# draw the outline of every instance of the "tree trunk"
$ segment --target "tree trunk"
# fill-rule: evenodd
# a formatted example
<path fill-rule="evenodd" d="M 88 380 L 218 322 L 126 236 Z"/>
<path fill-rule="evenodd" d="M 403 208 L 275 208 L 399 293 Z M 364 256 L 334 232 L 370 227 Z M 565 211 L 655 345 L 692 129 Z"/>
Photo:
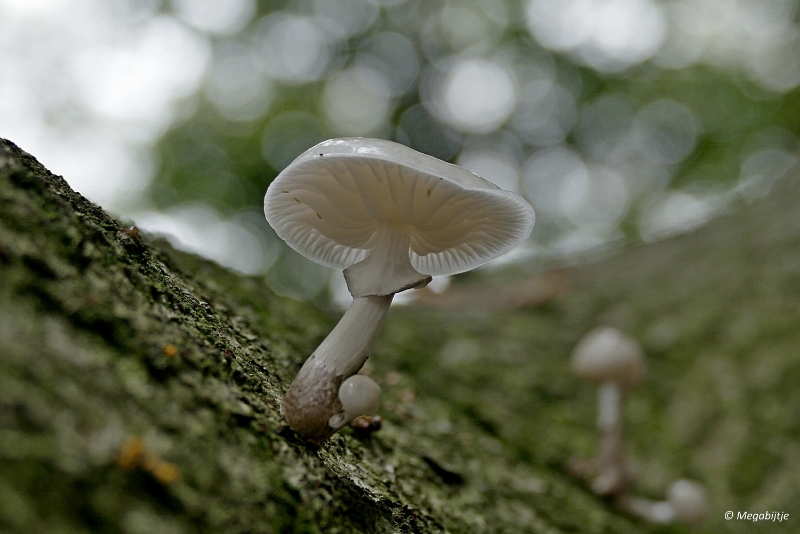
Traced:
<path fill-rule="evenodd" d="M 571 455 L 593 456 L 596 444 L 594 388 L 570 376 L 569 351 L 585 332 L 598 324 L 615 326 L 639 339 L 648 357 L 649 370 L 645 385 L 625 398 L 625 444 L 638 475 L 637 493 L 660 500 L 672 479 L 689 477 L 707 484 L 713 508 L 703 530 L 740 532 L 751 524 L 722 519 L 725 510 L 789 512 L 788 522 L 758 524 L 759 532 L 798 531 L 800 486 L 800 350 L 800 217 L 797 172 L 768 198 L 720 218 L 696 232 L 565 271 L 566 285 L 547 302 L 508 309 L 486 309 L 478 299 L 449 312 L 421 306 L 392 309 L 367 369 L 383 388 L 383 428 L 369 437 L 347 428 L 318 449 L 310 448 L 285 425 L 278 412 L 281 398 L 300 366 L 335 323 L 335 317 L 316 307 L 273 295 L 262 278 L 240 276 L 207 261 L 173 250 L 163 241 L 135 235 L 10 142 L 0 140 L 0 530 L 13 532 L 242 533 L 275 532 L 509 532 L 649 532 L 654 528 L 620 513 L 566 473 Z M 468 291 L 470 285 L 456 284 L 452 291 Z M 513 276 L 507 284 L 529 284 Z"/>

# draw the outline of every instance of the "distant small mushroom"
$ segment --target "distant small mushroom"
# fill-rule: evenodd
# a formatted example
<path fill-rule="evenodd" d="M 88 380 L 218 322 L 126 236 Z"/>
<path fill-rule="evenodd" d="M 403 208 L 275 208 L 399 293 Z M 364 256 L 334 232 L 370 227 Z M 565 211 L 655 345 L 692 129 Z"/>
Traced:
<path fill-rule="evenodd" d="M 667 494 L 667 501 L 672 509 L 677 520 L 689 525 L 699 525 L 704 519 L 708 512 L 709 504 L 705 489 L 700 483 L 685 479 L 681 479 L 672 483 L 668 489 Z"/>
<path fill-rule="evenodd" d="M 591 480 L 591 488 L 597 495 L 609 495 L 620 494 L 628 487 L 632 478 L 624 459 L 620 410 L 622 392 L 638 384 L 644 374 L 645 366 L 640 346 L 634 339 L 611 327 L 602 327 L 594 330 L 585 335 L 573 351 L 571 361 L 573 371 L 580 377 L 600 384 L 598 399 L 598 426 L 600 433 L 599 451 L 582 474 Z"/>
<path fill-rule="evenodd" d="M 453 274 L 469 270 L 508 252 L 528 237 L 534 222 L 533 208 L 518 195 L 503 190 L 471 172 L 390 141 L 360 138 L 326 140 L 303 153 L 274 179 L 265 196 L 265 216 L 278 235 L 297 252 L 328 267 L 343 269 L 348 288 L 354 300 L 338 325 L 306 361 L 285 396 L 280 411 L 291 427 L 307 440 L 319 445 L 337 429 L 330 425 L 331 417 L 343 411 L 338 392 L 342 381 L 357 373 L 368 357 L 395 292 L 426 285 L 433 275 Z"/>
<path fill-rule="evenodd" d="M 666 501 L 655 501 L 648 499 L 626 495 L 619 496 L 616 501 L 617 505 L 627 512 L 653 523 L 665 524 L 679 522 L 692 526 L 697 526 L 703 521 L 708 512 L 709 504 L 705 489 L 702 485 L 694 481 L 681 479 L 672 483 L 668 489 Z"/>

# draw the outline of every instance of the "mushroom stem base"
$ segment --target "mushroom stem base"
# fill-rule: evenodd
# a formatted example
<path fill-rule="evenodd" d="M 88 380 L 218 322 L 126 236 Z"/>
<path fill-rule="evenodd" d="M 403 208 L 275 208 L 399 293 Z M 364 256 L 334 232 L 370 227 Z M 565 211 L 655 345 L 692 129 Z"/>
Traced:
<path fill-rule="evenodd" d="M 339 387 L 345 379 L 357 373 L 366 361 L 382 327 L 393 295 L 356 298 L 337 325 L 306 361 L 287 391 L 281 406 L 281 413 L 289 425 L 301 436 L 313 444 L 320 445 L 337 430 L 328 425 L 332 416 L 341 412 L 342 406 L 338 396 Z"/>

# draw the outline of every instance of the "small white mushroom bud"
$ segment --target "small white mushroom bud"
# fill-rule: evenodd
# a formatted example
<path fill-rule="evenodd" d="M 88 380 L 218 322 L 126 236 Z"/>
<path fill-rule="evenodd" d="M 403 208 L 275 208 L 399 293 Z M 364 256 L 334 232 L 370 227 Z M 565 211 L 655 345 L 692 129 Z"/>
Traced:
<path fill-rule="evenodd" d="M 379 385 L 369 377 L 365 375 L 356 374 L 343 381 L 339 389 L 338 396 L 342 406 L 342 412 L 332 416 L 329 421 L 329 425 L 336 430 L 340 429 L 357 417 L 373 415 L 378 411 L 381 389 Z"/>
<path fill-rule="evenodd" d="M 689 525 L 696 525 L 702 522 L 708 511 L 709 505 L 707 496 L 704 487 L 700 484 L 691 480 L 681 479 L 672 483 L 667 492 L 667 499 L 675 515 L 676 519 Z"/>

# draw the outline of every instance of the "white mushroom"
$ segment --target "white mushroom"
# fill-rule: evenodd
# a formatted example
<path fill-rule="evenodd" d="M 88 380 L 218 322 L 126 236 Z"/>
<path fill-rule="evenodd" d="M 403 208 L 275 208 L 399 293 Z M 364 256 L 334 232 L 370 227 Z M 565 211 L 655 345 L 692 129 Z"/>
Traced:
<path fill-rule="evenodd" d="M 277 234 L 299 253 L 321 264 L 344 270 L 346 281 L 354 300 L 338 325 L 305 363 L 283 400 L 281 412 L 291 427 L 308 440 L 319 444 L 334 431 L 328 420 L 341 409 L 337 393 L 341 382 L 361 369 L 378 334 L 394 293 L 428 284 L 432 276 L 464 272 L 504 254 L 529 237 L 535 219 L 532 207 L 523 199 L 466 170 L 389 141 L 360 138 L 327 140 L 303 153 L 272 182 L 265 196 L 265 215 Z"/>
<path fill-rule="evenodd" d="M 642 518 L 653 523 L 665 524 L 679 522 L 692 526 L 697 526 L 702 522 L 707 514 L 709 505 L 705 489 L 700 483 L 689 480 L 681 479 L 672 483 L 668 489 L 666 501 L 658 501 L 627 495 L 623 495 L 617 498 L 616 502 L 619 507 L 631 514 Z"/>
<path fill-rule="evenodd" d="M 344 380 L 339 388 L 338 397 L 342 405 L 342 411 L 332 416 L 329 421 L 329 426 L 337 430 L 343 427 L 357 417 L 375 415 L 378 411 L 381 389 L 377 383 L 366 375 L 356 374 Z"/>
<path fill-rule="evenodd" d="M 624 462 L 622 438 L 622 427 L 620 415 L 620 404 L 622 391 L 633 387 L 641 380 L 645 368 L 641 348 L 635 340 L 610 327 L 602 327 L 594 330 L 585 335 L 574 349 L 571 360 L 573 371 L 580 377 L 600 384 L 598 399 L 598 425 L 601 435 L 599 450 L 591 470 L 594 477 L 591 484 L 594 492 L 602 495 L 615 494 L 624 490 L 630 478 Z"/>
<path fill-rule="evenodd" d="M 700 483 L 685 479 L 681 479 L 672 483 L 668 489 L 667 494 L 667 501 L 672 509 L 677 520 L 689 525 L 698 525 L 703 521 L 708 512 L 709 504 L 705 489 Z"/>

